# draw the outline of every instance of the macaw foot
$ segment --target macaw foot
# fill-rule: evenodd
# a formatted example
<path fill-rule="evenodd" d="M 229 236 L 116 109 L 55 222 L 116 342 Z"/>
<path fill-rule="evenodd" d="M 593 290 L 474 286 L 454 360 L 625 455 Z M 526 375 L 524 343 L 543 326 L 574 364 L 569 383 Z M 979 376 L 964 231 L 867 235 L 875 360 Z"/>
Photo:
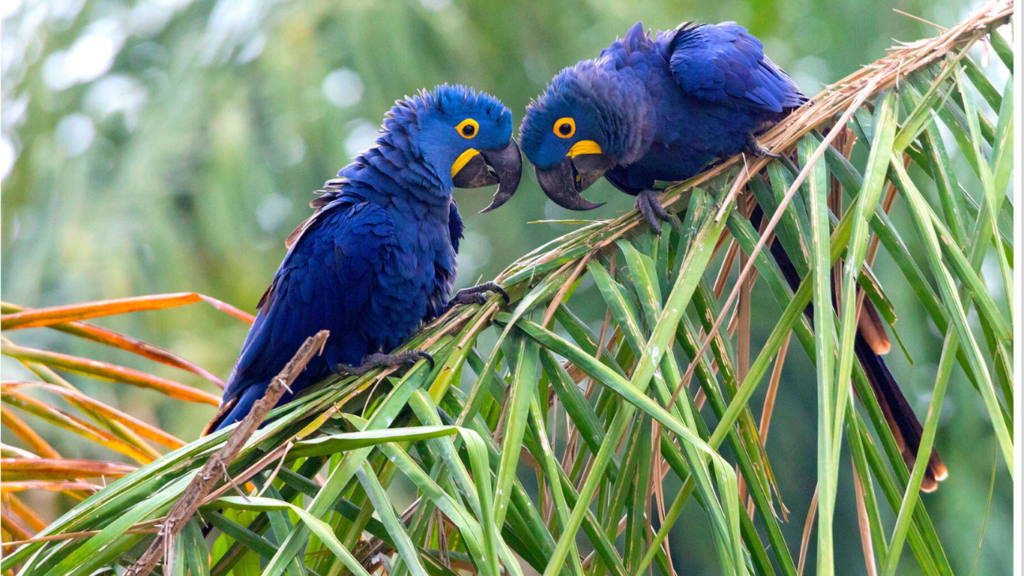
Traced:
<path fill-rule="evenodd" d="M 411 350 L 395 354 L 375 353 L 366 356 L 358 367 L 346 364 L 337 364 L 334 371 L 340 375 L 362 375 L 376 368 L 397 366 L 404 364 L 414 364 L 422 359 L 428 362 L 432 371 L 434 367 L 434 361 L 429 353 L 419 350 Z"/>
<path fill-rule="evenodd" d="M 743 152 L 752 156 L 755 157 L 767 156 L 773 158 L 782 158 L 779 154 L 772 153 L 762 146 L 758 140 L 752 135 L 747 135 L 747 142 Z"/>
<path fill-rule="evenodd" d="M 667 220 L 669 217 L 669 213 L 662 205 L 659 198 L 658 192 L 654 190 L 643 190 L 637 195 L 636 207 L 641 213 L 653 232 L 660 236 L 661 232 L 661 224 L 659 220 Z"/>
<path fill-rule="evenodd" d="M 510 298 L 503 288 L 495 282 L 486 282 L 478 285 L 460 290 L 452 297 L 446 306 L 444 311 L 446 312 L 456 305 L 467 304 L 477 304 L 482 305 L 486 303 L 487 299 L 484 294 L 487 292 L 495 292 L 501 295 L 506 304 L 510 302 Z"/>

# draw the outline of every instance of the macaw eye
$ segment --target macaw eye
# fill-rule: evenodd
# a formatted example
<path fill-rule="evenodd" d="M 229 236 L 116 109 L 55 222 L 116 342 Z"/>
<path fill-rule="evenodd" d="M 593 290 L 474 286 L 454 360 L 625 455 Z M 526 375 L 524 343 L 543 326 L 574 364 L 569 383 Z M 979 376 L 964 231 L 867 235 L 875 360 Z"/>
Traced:
<path fill-rule="evenodd" d="M 476 136 L 479 130 L 479 125 L 477 121 L 471 118 L 467 118 L 457 125 L 456 129 L 461 136 L 467 139 L 470 139 Z"/>
<path fill-rule="evenodd" d="M 563 117 L 555 122 L 553 130 L 556 135 L 561 138 L 569 138 L 575 133 L 576 127 L 574 119 L 570 117 Z"/>

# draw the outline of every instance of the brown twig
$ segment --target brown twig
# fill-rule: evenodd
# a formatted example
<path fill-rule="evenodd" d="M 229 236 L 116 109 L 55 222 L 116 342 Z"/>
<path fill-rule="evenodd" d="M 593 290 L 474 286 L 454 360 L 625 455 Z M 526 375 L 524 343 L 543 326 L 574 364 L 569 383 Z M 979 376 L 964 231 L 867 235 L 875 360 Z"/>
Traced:
<path fill-rule="evenodd" d="M 277 403 L 313 357 L 320 353 L 329 333 L 324 330 L 307 339 L 279 375 L 270 381 L 265 396 L 256 402 L 251 411 L 232 432 L 222 448 L 207 461 L 172 507 L 160 528 L 155 539 L 138 561 L 125 572 L 125 576 L 143 576 L 151 573 L 161 558 L 170 554 L 171 542 L 195 513 L 221 476 L 246 442 L 262 423 L 268 413 Z M 168 558 L 166 564 L 170 565 L 174 559 Z"/>
<path fill-rule="evenodd" d="M 942 32 L 947 32 L 948 29 L 918 16 L 911 14 L 895 8 L 892 8 L 893 12 L 908 17 L 912 19 L 928 25 L 932 26 L 936 28 Z"/>

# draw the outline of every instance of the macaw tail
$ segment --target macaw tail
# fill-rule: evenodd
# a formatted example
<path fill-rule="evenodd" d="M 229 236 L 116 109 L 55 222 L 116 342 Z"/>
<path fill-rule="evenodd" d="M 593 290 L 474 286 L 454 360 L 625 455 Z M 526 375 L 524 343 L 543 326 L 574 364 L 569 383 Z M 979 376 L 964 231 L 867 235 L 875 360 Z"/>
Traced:
<path fill-rule="evenodd" d="M 881 356 L 875 353 L 859 333 L 855 345 L 856 354 L 867 375 L 879 405 L 898 445 L 908 469 L 913 468 L 921 441 L 922 427 L 920 423 Z M 921 485 L 921 491 L 931 492 L 937 489 L 939 481 L 944 480 L 949 472 L 934 448 L 930 456 L 927 469 Z"/>
<path fill-rule="evenodd" d="M 855 342 L 855 352 L 865 372 L 888 425 L 897 443 L 908 468 L 913 468 L 921 442 L 922 426 L 881 356 L 889 351 L 891 345 L 871 300 L 865 299 Z M 923 492 L 931 492 L 937 489 L 938 483 L 948 477 L 948 470 L 933 447 L 921 487 Z M 801 279 L 777 237 L 771 244 L 770 250 L 792 290 L 797 290 Z M 761 206 L 755 206 L 750 218 L 751 223 L 758 228 L 763 217 Z M 809 319 L 813 319 L 813 305 L 808 305 L 804 313 Z"/>

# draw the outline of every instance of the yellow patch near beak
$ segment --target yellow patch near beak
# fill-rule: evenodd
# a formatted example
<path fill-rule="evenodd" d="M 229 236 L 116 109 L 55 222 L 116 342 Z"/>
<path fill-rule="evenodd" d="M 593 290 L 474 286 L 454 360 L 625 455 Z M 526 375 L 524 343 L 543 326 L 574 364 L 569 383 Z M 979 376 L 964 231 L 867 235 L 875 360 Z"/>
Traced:
<path fill-rule="evenodd" d="M 471 148 L 469 148 L 460 155 L 453 164 L 451 168 L 451 175 L 453 179 L 460 170 L 475 156 L 479 154 L 478 150 Z"/>
<path fill-rule="evenodd" d="M 571 158 L 584 154 L 602 154 L 602 149 L 595 141 L 589 140 L 582 140 L 573 145 L 567 155 Z"/>

